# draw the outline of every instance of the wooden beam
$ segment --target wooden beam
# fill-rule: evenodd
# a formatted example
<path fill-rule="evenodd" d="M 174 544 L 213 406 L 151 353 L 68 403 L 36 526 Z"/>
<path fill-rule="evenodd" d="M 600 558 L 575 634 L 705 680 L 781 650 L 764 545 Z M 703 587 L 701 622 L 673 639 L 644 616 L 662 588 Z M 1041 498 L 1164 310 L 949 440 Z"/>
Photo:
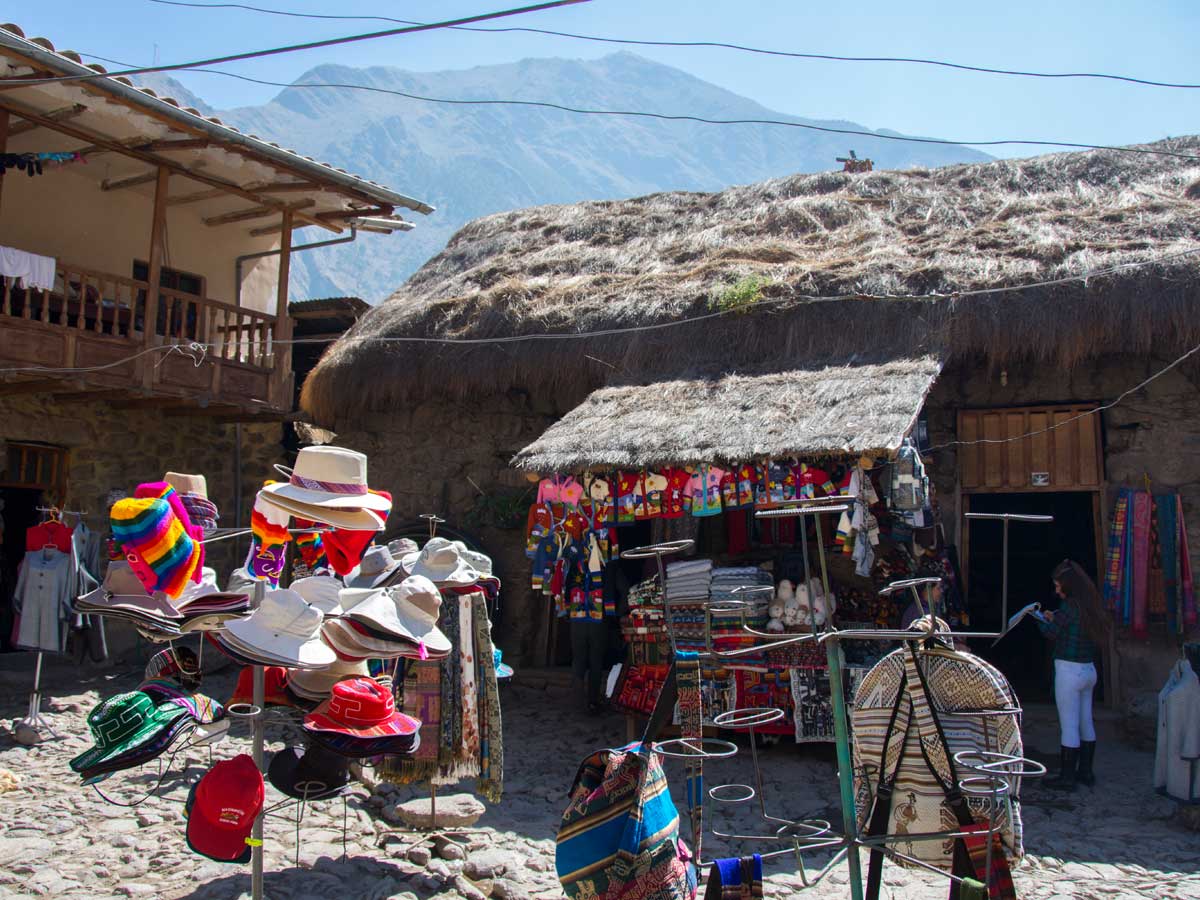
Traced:
<path fill-rule="evenodd" d="M 52 394 L 55 400 L 65 403 L 84 402 L 93 402 L 100 400 L 129 397 L 130 391 L 125 388 L 118 389 L 97 387 L 95 388 L 71 391 Z"/>
<path fill-rule="evenodd" d="M 140 397 L 131 396 L 129 399 L 112 401 L 110 405 L 115 409 L 125 410 L 148 409 L 162 409 L 195 406 L 207 402 L 207 395 L 199 395 L 189 398 L 173 395 L 159 395 Z"/>
<path fill-rule="evenodd" d="M 393 206 L 384 205 L 370 208 L 327 211 L 315 214 L 317 218 L 324 220 L 382 216 L 392 215 L 395 210 Z"/>
<path fill-rule="evenodd" d="M 204 405 L 206 406 L 177 404 L 163 409 L 163 415 L 167 417 L 206 417 L 235 415 L 243 410 L 239 407 L 232 404 Z"/>
<path fill-rule="evenodd" d="M 260 206 L 254 208 L 232 212 L 202 219 L 206 226 L 213 227 L 257 218 L 261 218 L 276 214 L 278 210 L 273 207 Z M 297 210 L 307 208 L 315 205 L 315 200 L 309 199 L 290 205 L 284 213 L 285 218 Z"/>
<path fill-rule="evenodd" d="M 283 214 L 278 273 L 276 315 L 274 333 L 276 343 L 272 383 L 267 396 L 277 407 L 290 409 L 293 405 L 291 396 L 283 396 L 290 390 L 292 383 L 292 347 L 290 343 L 293 333 L 293 322 L 288 311 L 289 300 L 290 258 L 292 245 L 293 213 L 289 211 Z"/>
<path fill-rule="evenodd" d="M 0 153 L 7 153 L 7 140 L 10 128 L 10 116 L 7 110 L 0 109 Z M 0 201 L 2 201 L 2 192 L 4 179 L 0 176 Z M 0 211 L 2 211 L 2 202 L 0 202 Z"/>
<path fill-rule="evenodd" d="M 51 111 L 45 114 L 45 118 L 56 122 L 74 118 L 87 111 L 88 107 L 81 104 L 77 104 Z M 10 127 L 9 136 L 12 137 L 32 131 L 42 127 L 38 122 L 24 121 Z"/>
<path fill-rule="evenodd" d="M 6 98 L 0 103 L 0 107 L 23 118 L 44 124 L 59 132 L 91 144 L 97 147 L 117 152 L 149 164 L 166 168 L 170 173 L 184 176 L 214 188 L 219 188 L 230 194 L 264 205 L 273 206 L 281 211 L 287 208 L 285 204 L 263 197 L 238 185 L 188 168 L 170 160 L 102 136 L 69 123 L 55 123 L 45 119 L 43 115 L 28 109 L 23 105 Z M 340 235 L 344 229 L 340 226 L 303 213 L 296 213 L 297 217 L 308 224 L 315 225 Z"/>
<path fill-rule="evenodd" d="M 51 393 L 66 390 L 79 390 L 80 384 L 74 380 L 54 379 L 38 379 L 31 380 L 0 383 L 0 396 L 12 396 Z"/>
<path fill-rule="evenodd" d="M 183 138 L 181 139 L 164 139 L 136 145 L 136 149 L 150 152 L 203 149 L 211 145 L 211 140 L 202 138 Z"/>
<path fill-rule="evenodd" d="M 207 190 L 184 194 L 168 199 L 167 206 L 173 206 L 187 204 L 227 196 L 228 191 L 221 189 L 205 189 Z"/>
<path fill-rule="evenodd" d="M 100 186 L 102 191 L 114 191 L 154 182 L 158 179 L 158 174 L 155 170 L 148 173 L 110 181 L 106 179 L 102 181 Z"/>
<path fill-rule="evenodd" d="M 255 186 L 254 190 L 264 193 L 304 192 L 311 191 L 323 191 L 325 188 L 321 185 L 309 182 L 277 182 Z"/>
<path fill-rule="evenodd" d="M 280 233 L 284 227 L 281 220 L 279 223 L 273 225 L 260 227 L 248 230 L 250 235 L 255 237 Z M 290 228 L 306 227 L 304 223 L 294 224 Z"/>
<path fill-rule="evenodd" d="M 143 327 L 145 348 L 151 348 L 158 345 L 157 324 L 157 315 L 160 296 L 160 285 L 163 251 L 163 242 L 166 236 L 166 203 L 169 192 L 170 171 L 161 165 L 157 170 L 148 259 L 147 290 Z M 143 388 L 151 388 L 157 370 L 154 364 L 148 364 L 144 367 Z"/>

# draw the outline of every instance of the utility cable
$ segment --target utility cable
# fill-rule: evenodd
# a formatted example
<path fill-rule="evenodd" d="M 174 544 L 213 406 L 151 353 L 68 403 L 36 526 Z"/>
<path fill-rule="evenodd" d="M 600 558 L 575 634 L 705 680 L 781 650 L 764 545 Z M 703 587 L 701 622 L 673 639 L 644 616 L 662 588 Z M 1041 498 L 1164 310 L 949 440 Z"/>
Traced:
<path fill-rule="evenodd" d="M 455 30 L 488 33 L 531 33 L 607 44 L 678 48 L 718 48 L 770 56 L 826 61 L 917 64 L 978 73 L 1050 79 L 1101 79 L 1146 86 L 1180 89 L 1200 89 L 1200 84 L 1169 82 L 1101 72 L 1043 72 L 970 65 L 941 60 L 915 57 L 852 56 L 776 50 L 718 41 L 672 41 L 607 37 L 525 27 L 490 28 L 455 25 L 449 27 Z M 157 4 L 204 9 L 237 9 L 280 16 L 324 20 L 367 20 L 409 25 L 423 24 L 419 22 L 380 16 L 357 16 L 305 13 L 264 8 L 240 3 L 201 3 L 178 0 L 150 0 Z"/>
<path fill-rule="evenodd" d="M 103 78 L 192 69 L 198 67 L 247 60 L 392 36 L 448 28 L 467 23 L 491 20 L 587 2 L 591 0 L 550 0 L 539 4 L 516 8 L 445 21 L 327 39 L 180 63 L 131 68 L 119 71 L 81 75 L 5 80 L 5 87 L 31 86 L 64 82 L 88 81 Z"/>
<path fill-rule="evenodd" d="M 687 114 L 673 114 L 628 110 L 588 109 L 545 101 L 506 99 L 463 99 L 434 97 L 368 85 L 324 82 L 302 82 L 290 83 L 267 80 L 221 70 L 198 68 L 195 72 L 220 75 L 255 84 L 290 89 L 330 89 L 353 90 L 396 96 L 422 102 L 451 105 L 476 106 L 513 106 L 550 109 L 580 115 L 643 118 L 667 121 L 680 121 L 722 126 L 737 125 L 779 126 L 826 133 L 859 136 L 889 141 L 947 146 L 1030 146 L 1084 150 L 1103 150 L 1122 153 L 1170 157 L 1200 163 L 1199 155 L 1146 147 L 1132 147 L 1037 139 L 962 140 L 920 137 L 818 125 L 806 122 L 759 118 L 719 119 Z M 90 58 L 105 59 L 91 54 L 83 54 Z"/>

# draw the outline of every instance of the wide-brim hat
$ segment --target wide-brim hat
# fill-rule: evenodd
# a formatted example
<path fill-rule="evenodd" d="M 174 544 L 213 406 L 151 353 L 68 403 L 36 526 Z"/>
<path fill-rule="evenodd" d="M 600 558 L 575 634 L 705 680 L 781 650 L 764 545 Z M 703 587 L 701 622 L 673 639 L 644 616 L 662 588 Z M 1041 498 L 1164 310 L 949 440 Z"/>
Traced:
<path fill-rule="evenodd" d="M 402 572 L 401 562 L 393 558 L 388 546 L 372 546 L 367 549 L 360 564 L 345 577 L 345 588 L 373 588 L 385 585 L 395 576 Z"/>
<path fill-rule="evenodd" d="M 328 732 L 362 738 L 395 737 L 412 735 L 420 729 L 420 722 L 396 709 L 390 692 L 371 678 L 356 678 L 342 681 L 335 685 L 331 696 L 304 718 L 304 729 L 311 732 Z"/>
<path fill-rule="evenodd" d="M 411 575 L 420 575 L 439 585 L 469 586 L 478 582 L 480 575 L 463 557 L 458 547 L 451 541 L 444 538 L 434 537 L 429 540 L 420 552 L 407 554 L 402 560 L 403 568 Z"/>
<path fill-rule="evenodd" d="M 396 638 L 386 640 L 356 629 L 349 619 L 341 618 L 328 621 L 323 625 L 322 636 L 342 662 L 355 662 L 373 658 L 394 658 L 407 655 L 409 649 L 414 656 L 417 651 L 417 644 Z"/>
<path fill-rule="evenodd" d="M 247 617 L 226 622 L 224 634 L 233 638 L 234 646 L 251 655 L 257 654 L 270 663 L 282 662 L 293 667 L 304 668 L 321 667 L 333 662 L 335 657 L 332 651 L 320 638 L 320 628 L 324 617 L 322 612 L 293 591 L 283 589 L 268 591 L 260 606 Z"/>
<path fill-rule="evenodd" d="M 295 670 L 289 674 L 288 685 L 303 696 L 316 695 L 321 699 L 328 695 L 334 684 L 343 679 L 353 677 L 369 677 L 369 671 L 365 660 L 355 661 L 345 661 L 340 659 L 323 669 L 311 670 Z"/>
<path fill-rule="evenodd" d="M 416 752 L 420 746 L 420 734 L 419 730 L 411 734 L 366 738 L 332 732 L 309 732 L 314 746 L 320 746 L 340 756 L 352 759 L 368 759 L 387 756 L 407 756 Z"/>
<path fill-rule="evenodd" d="M 323 507 L 298 501 L 286 496 L 266 492 L 265 487 L 260 495 L 269 503 L 295 517 L 328 525 L 336 528 L 357 531 L 382 531 L 385 526 L 384 518 L 371 509 Z"/>
<path fill-rule="evenodd" d="M 244 616 L 244 612 L 221 612 L 200 614 L 187 619 L 178 626 L 181 634 L 201 632 L 211 632 L 223 630 L 227 622 Z"/>
<path fill-rule="evenodd" d="M 264 668 L 264 703 L 268 705 L 291 706 L 292 702 L 285 689 L 289 679 L 289 670 L 283 667 L 269 666 Z M 253 704 L 253 668 L 248 666 L 240 670 L 233 694 L 226 705 Z"/>
<path fill-rule="evenodd" d="M 318 800 L 338 795 L 348 786 L 350 778 L 349 760 L 314 742 L 310 742 L 308 748 L 288 747 L 274 753 L 268 768 L 267 780 L 278 790 L 287 796 L 303 800 Z"/>
<path fill-rule="evenodd" d="M 346 589 L 341 594 L 344 617 L 361 622 L 372 628 L 417 644 L 424 644 L 427 650 L 434 654 L 449 653 L 452 644 L 436 625 L 437 617 L 436 613 L 431 616 L 414 606 L 410 599 L 412 592 L 423 590 L 434 595 L 436 604 L 440 605 L 440 597 L 435 586 L 418 576 L 409 576 L 399 586 L 372 590 Z"/>
<path fill-rule="evenodd" d="M 96 742 L 93 747 L 69 761 L 70 767 L 77 772 L 92 768 L 147 742 L 164 729 L 172 726 L 186 711 L 177 705 L 156 707 L 152 699 L 138 690 L 112 697 L 98 705 L 88 717 Z M 106 729 L 114 721 L 128 726 L 122 736 L 114 741 L 106 737 Z"/>
<path fill-rule="evenodd" d="M 172 704 L 184 709 L 187 714 L 198 724 L 210 724 L 225 717 L 225 710 L 222 704 L 207 695 L 185 689 L 171 679 L 148 679 L 139 686 L 139 690 L 151 696 L 157 706 Z"/>
<path fill-rule="evenodd" d="M 340 604 L 339 595 L 343 587 L 342 583 L 338 578 L 328 575 L 312 575 L 294 580 L 289 588 L 300 595 L 305 601 L 321 610 L 326 617 L 341 615 L 343 610 Z"/>
<path fill-rule="evenodd" d="M 471 550 L 463 541 L 455 540 L 454 545 L 458 548 L 463 559 L 477 572 L 485 576 L 491 576 L 493 572 L 493 562 L 491 558 L 483 553 Z"/>
<path fill-rule="evenodd" d="M 300 448 L 294 468 L 279 466 L 275 467 L 290 480 L 267 485 L 263 490 L 271 496 L 284 498 L 311 506 L 329 508 L 364 509 L 388 512 L 392 505 L 386 498 L 370 492 L 367 483 L 367 456 L 356 451 L 330 446 Z"/>
<path fill-rule="evenodd" d="M 110 757 L 79 772 L 85 785 L 103 780 L 113 773 L 141 766 L 159 757 L 168 751 L 181 740 L 195 734 L 198 726 L 190 716 L 182 715 L 172 723 L 157 730 L 151 738 L 119 755 Z"/>
<path fill-rule="evenodd" d="M 163 480 L 180 494 L 189 493 L 208 498 L 206 477 L 201 474 L 190 474 L 171 472 L 166 472 Z"/>

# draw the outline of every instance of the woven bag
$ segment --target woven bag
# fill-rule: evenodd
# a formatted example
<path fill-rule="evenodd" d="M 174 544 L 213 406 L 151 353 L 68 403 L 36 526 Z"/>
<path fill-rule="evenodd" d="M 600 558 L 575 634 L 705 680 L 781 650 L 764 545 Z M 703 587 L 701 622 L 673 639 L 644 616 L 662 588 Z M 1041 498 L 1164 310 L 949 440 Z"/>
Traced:
<path fill-rule="evenodd" d="M 964 818 L 987 822 L 989 798 L 959 793 L 958 783 L 975 774 L 954 763 L 953 756 L 961 751 L 992 751 L 1022 757 L 1020 715 L 1014 695 L 1003 674 L 979 657 L 942 646 L 918 648 L 916 641 L 889 654 L 866 673 L 855 696 L 852 720 L 854 738 L 853 761 L 859 829 L 896 836 L 955 831 L 968 824 Z M 1015 861 L 1023 855 L 1019 797 L 1020 779 L 1013 777 L 998 811 L 996 831 L 1006 857 Z M 890 845 L 900 852 L 949 872 L 956 868 L 957 841 L 953 839 L 903 840 Z"/>

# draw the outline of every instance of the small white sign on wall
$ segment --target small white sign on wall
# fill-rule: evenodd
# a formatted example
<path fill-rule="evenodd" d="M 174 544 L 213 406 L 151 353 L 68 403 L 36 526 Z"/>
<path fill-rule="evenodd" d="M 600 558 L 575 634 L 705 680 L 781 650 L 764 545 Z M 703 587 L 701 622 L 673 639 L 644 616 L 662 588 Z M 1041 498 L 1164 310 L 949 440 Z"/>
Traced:
<path fill-rule="evenodd" d="M 1050 473 L 1046 472 L 1033 472 L 1031 475 L 1031 482 L 1033 487 L 1045 487 L 1051 485 Z"/>

